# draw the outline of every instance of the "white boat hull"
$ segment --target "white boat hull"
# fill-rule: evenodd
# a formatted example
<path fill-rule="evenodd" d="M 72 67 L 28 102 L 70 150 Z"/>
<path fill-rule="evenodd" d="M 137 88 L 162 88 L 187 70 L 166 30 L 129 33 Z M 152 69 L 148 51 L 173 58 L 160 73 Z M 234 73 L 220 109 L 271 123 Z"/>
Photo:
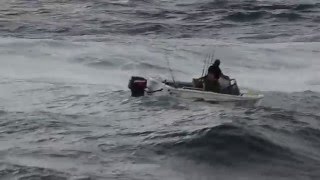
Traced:
<path fill-rule="evenodd" d="M 170 88 L 168 90 L 171 95 L 175 95 L 175 96 L 187 99 L 200 100 L 218 102 L 230 102 L 249 101 L 258 101 L 263 98 L 263 95 L 259 94 L 251 94 L 253 95 L 247 94 L 243 94 L 238 96 L 236 95 L 223 94 L 205 91 L 195 90 L 179 88 Z"/>
<path fill-rule="evenodd" d="M 194 88 L 189 85 L 187 84 L 189 83 L 184 83 L 185 85 L 182 83 L 179 83 L 183 85 L 181 85 L 176 88 L 171 85 L 166 84 L 158 80 L 157 80 L 150 78 L 148 81 L 148 87 L 151 92 L 153 91 L 158 93 L 150 93 L 150 95 L 160 94 L 165 95 L 169 95 L 184 99 L 199 100 L 219 103 L 220 102 L 233 102 L 242 104 L 243 102 L 257 105 L 260 101 L 264 96 L 264 95 L 256 93 L 250 92 L 243 92 L 242 91 L 240 95 L 236 95 L 217 93 L 208 91 L 204 91 L 201 89 Z M 159 92 L 159 88 L 163 92 L 161 93 Z"/>

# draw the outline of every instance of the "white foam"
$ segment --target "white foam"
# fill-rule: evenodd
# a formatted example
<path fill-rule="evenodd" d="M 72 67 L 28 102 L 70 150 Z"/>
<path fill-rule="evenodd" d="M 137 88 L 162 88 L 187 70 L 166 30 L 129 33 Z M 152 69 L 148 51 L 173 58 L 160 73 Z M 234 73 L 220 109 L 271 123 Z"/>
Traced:
<path fill-rule="evenodd" d="M 128 38 L 124 41 L 116 39 L 104 42 L 81 42 L 4 38 L 0 38 L 0 77 L 4 78 L 38 80 L 52 82 L 98 84 L 116 87 L 120 89 L 126 89 L 127 83 L 131 75 L 152 76 L 159 76 L 163 78 L 171 78 L 169 71 L 165 69 L 168 65 L 167 57 L 176 80 L 188 81 L 192 78 L 200 76 L 203 66 L 203 60 L 207 52 L 215 50 L 215 58 L 221 58 L 221 67 L 224 73 L 236 79 L 241 87 L 250 88 L 265 91 L 284 91 L 288 92 L 309 90 L 314 91 L 320 91 L 320 64 L 319 60 L 320 54 L 320 43 L 287 43 L 265 44 L 248 44 L 229 42 L 219 42 L 212 40 L 194 39 L 147 40 L 143 38 Z M 154 67 L 144 66 L 144 63 Z M 96 63 L 95 67 L 90 65 Z"/>
<path fill-rule="evenodd" d="M 310 90 L 315 91 L 320 91 L 320 86 L 313 82 L 320 78 L 320 63 L 319 61 L 320 53 L 319 49 L 320 43 L 279 43 L 277 44 L 245 44 L 233 47 L 231 53 L 222 54 L 223 59 L 233 59 L 233 61 L 225 63 L 228 69 L 226 72 L 228 72 L 238 79 L 240 84 L 248 87 L 265 91 L 283 91 L 290 92 Z"/>
<path fill-rule="evenodd" d="M 176 66 L 183 68 L 191 75 L 188 79 L 199 75 L 199 71 L 201 71 L 205 54 L 209 52 L 215 52 L 215 58 L 219 58 L 221 61 L 221 68 L 224 73 L 232 77 L 237 79 L 238 83 L 241 87 L 249 88 L 264 91 L 276 91 L 293 92 L 310 90 L 313 91 L 320 91 L 319 81 L 320 77 L 320 63 L 319 59 L 320 55 L 320 43 L 315 42 L 305 43 L 284 43 L 262 44 L 251 44 L 228 42 L 219 42 L 211 40 L 200 40 L 192 39 L 185 43 L 181 39 L 177 42 L 182 45 L 178 48 L 193 52 L 193 57 L 189 54 L 185 54 L 185 62 L 193 61 L 194 65 L 182 67 L 184 63 L 180 63 Z M 202 51 L 202 55 L 198 53 Z"/>
<path fill-rule="evenodd" d="M 74 43 L 62 41 L 44 40 L 32 40 L 8 38 L 1 38 L 0 43 L 1 50 L 0 51 L 0 77 L 5 78 L 32 80 L 40 80 L 50 82 L 77 83 L 97 84 L 122 85 L 121 76 L 127 76 L 126 73 L 122 73 L 116 68 L 112 67 L 109 69 L 95 69 L 88 66 L 77 61 L 80 57 L 86 58 L 91 56 L 103 59 L 101 60 L 110 58 L 113 54 L 111 52 L 109 56 L 105 53 L 105 47 L 100 44 L 102 43 Z"/>

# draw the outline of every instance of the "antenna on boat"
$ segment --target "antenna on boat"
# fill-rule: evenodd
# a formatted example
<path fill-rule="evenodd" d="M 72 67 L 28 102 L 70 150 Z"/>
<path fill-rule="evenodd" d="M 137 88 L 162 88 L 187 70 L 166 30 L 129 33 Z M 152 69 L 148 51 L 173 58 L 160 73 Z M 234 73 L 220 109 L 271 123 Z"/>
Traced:
<path fill-rule="evenodd" d="M 213 53 L 208 53 L 205 58 L 204 60 L 204 64 L 201 77 L 203 77 L 205 73 L 205 71 L 212 63 L 213 65 L 214 59 L 215 50 L 214 49 Z"/>
<path fill-rule="evenodd" d="M 167 53 L 165 53 L 165 57 L 167 61 L 168 68 L 171 75 L 172 80 L 174 85 L 174 87 L 176 87 L 176 83 L 174 77 L 173 72 L 170 66 L 170 62 L 168 58 Z"/>
<path fill-rule="evenodd" d="M 213 49 L 213 51 L 211 59 L 211 64 L 215 63 L 214 62 L 215 49 Z"/>
<path fill-rule="evenodd" d="M 204 64 L 202 72 L 201 77 L 203 77 L 205 72 L 206 67 L 208 58 L 209 58 L 209 54 L 207 54 L 204 60 Z"/>

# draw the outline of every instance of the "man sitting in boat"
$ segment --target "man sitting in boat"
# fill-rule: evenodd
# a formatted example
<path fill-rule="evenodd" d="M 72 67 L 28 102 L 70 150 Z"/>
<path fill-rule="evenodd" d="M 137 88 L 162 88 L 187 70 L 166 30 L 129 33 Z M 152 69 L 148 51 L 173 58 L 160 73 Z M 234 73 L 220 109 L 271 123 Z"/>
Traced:
<path fill-rule="evenodd" d="M 220 91 L 220 85 L 219 80 L 222 74 L 221 70 L 219 66 L 220 65 L 220 61 L 218 58 L 208 69 L 208 74 L 204 77 L 203 88 L 206 91 L 210 91 L 219 93 Z"/>
<path fill-rule="evenodd" d="M 198 79 L 193 79 L 194 86 L 197 88 L 201 88 L 206 91 L 210 91 L 218 93 L 228 93 L 226 91 L 231 84 L 230 83 L 230 78 L 222 73 L 222 72 L 219 66 L 220 64 L 220 60 L 218 59 L 216 59 L 214 63 L 208 68 L 208 74 L 205 76 Z"/>
<path fill-rule="evenodd" d="M 216 59 L 214 63 L 214 64 L 211 65 L 208 69 L 208 74 L 212 74 L 216 76 L 216 78 L 220 79 L 219 78 L 221 77 L 222 73 L 222 72 L 219 66 L 220 64 L 220 60 L 218 59 Z"/>

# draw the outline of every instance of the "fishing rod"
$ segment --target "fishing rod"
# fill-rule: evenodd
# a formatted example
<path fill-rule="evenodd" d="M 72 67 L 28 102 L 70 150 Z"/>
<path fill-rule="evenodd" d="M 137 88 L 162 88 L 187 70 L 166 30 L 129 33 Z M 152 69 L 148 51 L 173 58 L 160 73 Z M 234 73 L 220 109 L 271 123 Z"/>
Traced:
<path fill-rule="evenodd" d="M 204 67 L 203 72 L 201 77 L 203 77 L 203 76 L 205 73 L 205 69 L 208 69 L 211 64 L 213 64 L 214 58 L 214 52 L 212 53 L 210 55 L 210 53 L 207 55 L 204 63 Z"/>
<path fill-rule="evenodd" d="M 212 65 L 214 62 L 215 50 L 215 48 L 211 54 L 210 55 L 210 59 L 209 57 L 210 61 L 210 64 L 208 59 L 207 69 L 208 67 L 209 69 L 210 65 Z"/>
<path fill-rule="evenodd" d="M 204 60 L 204 64 L 201 76 L 202 78 L 204 75 L 207 64 L 207 61 L 209 57 L 209 54 L 207 54 Z"/>
<path fill-rule="evenodd" d="M 206 66 L 206 69 L 207 71 L 210 65 L 210 62 L 212 58 L 212 54 L 210 53 L 208 58 Z"/>
<path fill-rule="evenodd" d="M 211 60 L 211 64 L 215 63 L 214 62 L 215 49 L 213 49 L 212 57 Z"/>
<path fill-rule="evenodd" d="M 175 87 L 176 87 L 176 83 L 174 77 L 173 72 L 170 66 L 170 62 L 167 56 L 167 53 L 165 53 L 165 57 L 167 61 L 168 68 L 171 75 L 174 86 Z"/>

